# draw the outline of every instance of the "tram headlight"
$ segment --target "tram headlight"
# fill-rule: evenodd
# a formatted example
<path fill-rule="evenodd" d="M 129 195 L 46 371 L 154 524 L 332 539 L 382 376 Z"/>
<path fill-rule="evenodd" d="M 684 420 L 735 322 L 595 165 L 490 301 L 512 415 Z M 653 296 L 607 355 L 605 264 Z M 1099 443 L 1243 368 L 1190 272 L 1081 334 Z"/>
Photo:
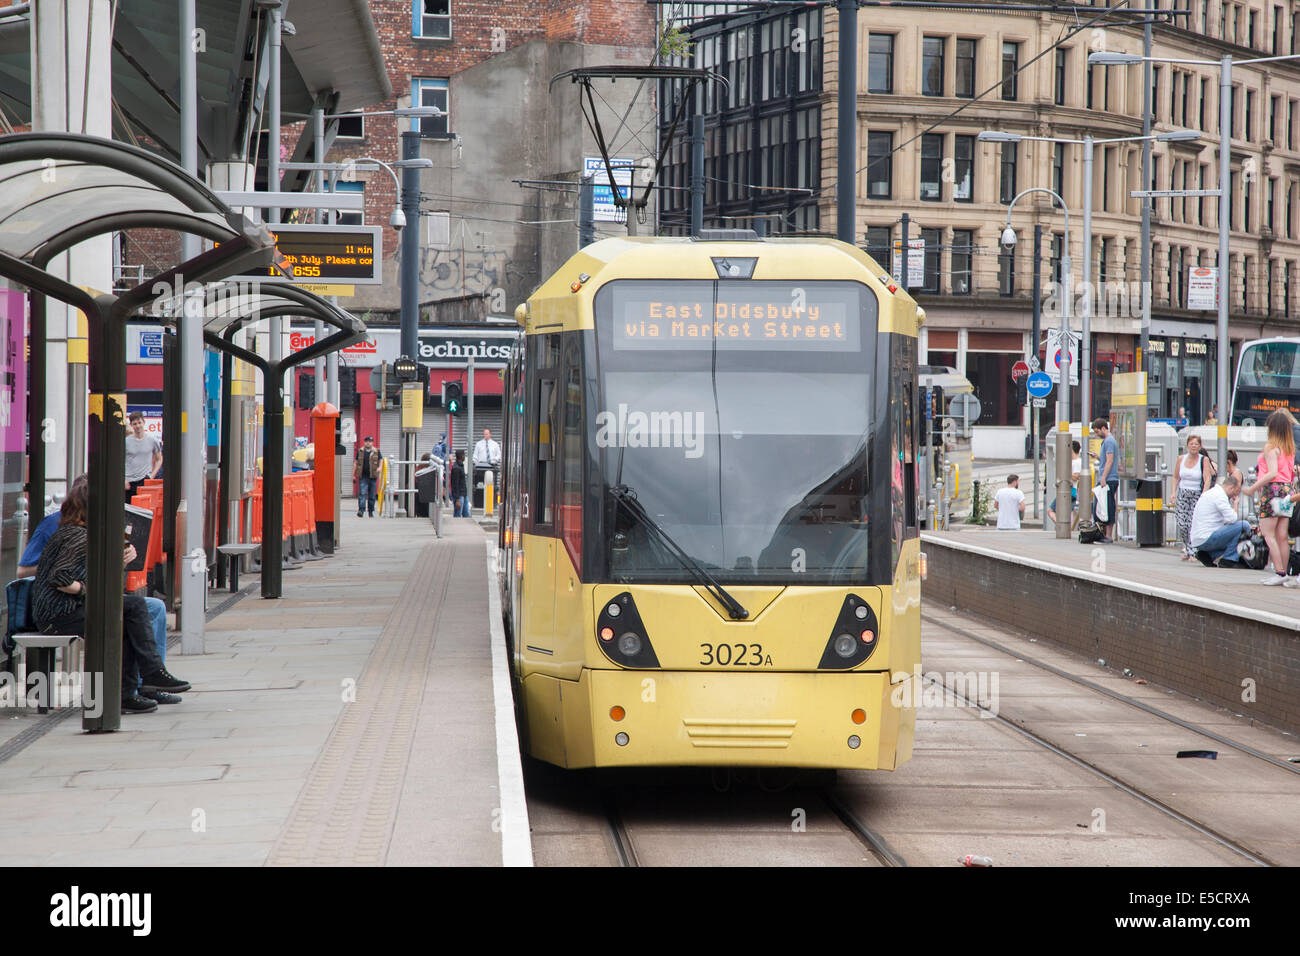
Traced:
<path fill-rule="evenodd" d="M 618 666 L 634 668 L 658 668 L 660 665 L 652 643 L 630 592 L 624 592 L 604 600 L 597 605 L 596 626 L 597 645 L 606 658 Z"/>
<path fill-rule="evenodd" d="M 879 624 L 871 604 L 858 594 L 847 594 L 825 644 L 818 668 L 826 670 L 847 670 L 863 664 L 876 650 L 879 643 Z"/>

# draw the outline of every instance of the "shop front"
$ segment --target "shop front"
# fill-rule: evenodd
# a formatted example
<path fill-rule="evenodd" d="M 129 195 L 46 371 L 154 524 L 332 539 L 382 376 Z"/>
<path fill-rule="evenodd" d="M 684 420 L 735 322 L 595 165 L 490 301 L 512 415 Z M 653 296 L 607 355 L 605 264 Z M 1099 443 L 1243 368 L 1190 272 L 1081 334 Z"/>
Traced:
<path fill-rule="evenodd" d="M 1215 394 L 1215 362 L 1217 353 L 1213 325 L 1187 323 L 1160 323 L 1153 320 L 1149 343 L 1148 412 L 1150 419 L 1176 422 L 1178 426 L 1203 424 L 1217 400 Z"/>

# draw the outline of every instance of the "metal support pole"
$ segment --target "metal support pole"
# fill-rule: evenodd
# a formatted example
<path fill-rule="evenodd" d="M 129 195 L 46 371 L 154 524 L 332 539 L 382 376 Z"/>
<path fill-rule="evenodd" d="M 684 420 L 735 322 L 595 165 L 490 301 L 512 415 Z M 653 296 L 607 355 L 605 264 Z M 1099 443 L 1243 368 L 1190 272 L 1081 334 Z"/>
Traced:
<path fill-rule="evenodd" d="M 901 236 L 899 276 L 896 277 L 899 285 L 904 291 L 909 291 L 909 237 L 910 217 L 908 213 L 902 213 L 900 229 Z"/>
<path fill-rule="evenodd" d="M 1216 399 L 1220 408 L 1217 429 L 1216 464 L 1220 475 L 1226 474 L 1227 422 L 1231 419 L 1229 375 L 1230 350 L 1229 337 L 1229 304 L 1230 292 L 1229 273 L 1230 183 L 1232 76 L 1233 60 L 1229 54 L 1221 58 L 1220 77 L 1219 224 L 1219 248 L 1216 376 Z"/>
<path fill-rule="evenodd" d="M 1139 348 L 1135 359 L 1135 371 L 1147 372 L 1149 367 L 1149 339 L 1151 316 L 1151 263 L 1150 259 L 1151 237 L 1151 198 L 1141 197 L 1140 255 L 1141 310 Z M 1143 137 L 1151 136 L 1152 116 L 1152 64 L 1150 58 L 1152 54 L 1152 24 L 1149 16 L 1144 24 L 1143 41 L 1143 73 L 1144 81 L 1143 104 Z M 1143 191 L 1153 189 L 1151 179 L 1151 160 L 1152 140 L 1145 137 L 1142 142 L 1141 174 Z"/>
<path fill-rule="evenodd" d="M 263 518 L 261 560 L 261 596 L 268 599 L 279 598 L 282 593 L 283 534 L 284 430 L 284 370 L 276 360 L 263 373 L 264 389 Z"/>
<path fill-rule="evenodd" d="M 126 323 L 102 307 L 88 317 L 90 361 L 89 472 L 88 539 L 85 611 L 85 671 L 103 710 L 97 718 L 83 711 L 83 729 L 91 732 L 114 731 L 120 728 L 123 609 L 123 548 L 125 517 L 123 506 L 123 476 L 125 472 L 126 406 Z"/>
<path fill-rule="evenodd" d="M 1083 179 L 1083 244 L 1084 260 L 1082 276 L 1083 295 L 1082 304 L 1082 327 L 1080 385 L 1081 389 L 1081 446 L 1088 445 L 1092 418 L 1090 324 L 1093 300 L 1091 276 L 1094 143 L 1091 135 L 1085 135 L 1083 143 L 1084 158 Z M 1092 528 L 1092 482 L 1081 478 L 1078 495 L 1080 528 Z M 1087 455 L 1081 453 L 1081 463 L 1090 461 Z"/>
<path fill-rule="evenodd" d="M 324 111 L 321 107 L 312 110 L 313 128 L 313 156 L 316 163 L 321 164 L 325 162 L 325 134 Z M 315 404 L 329 401 L 326 385 L 326 359 L 322 356 L 314 361 Z M 314 341 L 319 342 L 325 337 L 326 331 L 325 323 L 317 318 L 314 323 Z M 316 175 L 317 193 L 327 193 L 324 170 L 317 170 Z M 317 212 L 317 223 L 325 222 L 326 211 L 320 208 Z"/>
<path fill-rule="evenodd" d="M 270 79 L 267 100 L 269 132 L 267 158 L 268 190 L 279 191 L 281 187 L 280 149 L 281 145 L 281 61 L 283 18 L 283 6 L 277 6 L 271 10 L 271 30 L 269 64 Z M 282 318 L 276 317 L 269 320 L 269 359 L 276 367 L 283 357 Z M 277 444 L 281 474 L 288 469 L 289 444 L 285 440 L 283 432 L 284 416 L 283 403 L 276 410 L 276 420 L 282 425 Z M 280 221 L 280 208 L 267 209 L 267 222 L 274 224 Z M 277 394 L 283 396 L 282 381 L 274 390 L 268 386 L 263 389 L 264 395 Z M 268 449 L 264 446 L 263 453 L 265 475 Z M 264 408 L 264 416 L 271 410 Z"/>
<path fill-rule="evenodd" d="M 702 227 L 705 190 L 704 171 L 704 115 L 698 114 L 692 117 L 690 144 L 691 177 L 690 184 L 691 209 L 690 216 L 690 236 L 698 236 Z"/>
<path fill-rule="evenodd" d="M 177 322 L 181 380 L 182 433 L 179 454 L 172 454 L 171 467 L 181 469 L 179 508 L 187 511 L 182 542 L 177 542 L 176 555 L 180 560 L 180 597 L 179 620 L 182 654 L 203 654 L 207 582 L 207 562 L 204 550 L 204 519 L 206 464 L 204 349 L 202 334 L 202 289 L 183 290 L 183 311 Z M 194 41 L 196 0 L 184 0 L 180 5 L 180 137 L 181 165 L 193 177 L 203 180 L 198 167 L 197 100 L 197 57 Z M 202 246 L 197 236 L 184 235 L 181 254 L 186 261 L 198 255 Z"/>
<path fill-rule="evenodd" d="M 419 238 L 420 217 L 419 210 L 419 173 L 417 168 L 403 167 L 402 172 L 402 185 L 401 206 L 407 222 L 401 236 L 400 282 L 401 292 L 400 335 L 400 354 L 418 360 L 419 258 L 420 243 Z M 420 158 L 420 132 L 407 130 L 401 134 L 402 159 L 408 160 Z"/>
<path fill-rule="evenodd" d="M 232 469 L 231 453 L 235 439 L 231 431 L 233 358 L 227 351 L 221 354 L 220 439 L 220 469 L 217 522 L 219 545 L 231 543 L 238 540 L 238 530 L 230 519 L 230 506 L 234 476 Z M 221 589 L 226 583 L 226 562 L 218 554 L 216 572 L 216 586 Z"/>
<path fill-rule="evenodd" d="M 1070 523 L 1068 512 L 1070 497 L 1071 471 L 1070 396 L 1068 361 L 1061 371 L 1058 389 L 1056 458 L 1057 472 L 1056 496 L 1059 517 L 1061 508 L 1067 509 L 1067 519 L 1055 522 L 1055 535 L 1057 539 L 1068 539 L 1070 535 Z M 1061 295 L 1061 341 L 1067 360 L 1069 353 L 1069 328 L 1070 294 Z M 1071 260 L 1069 250 L 1068 213 L 1064 243 L 1065 247 L 1062 258 L 1062 276 L 1064 289 L 1068 290 L 1072 288 Z"/>
<path fill-rule="evenodd" d="M 837 195 L 837 239 L 855 245 L 856 229 L 857 89 L 857 0 L 838 0 L 838 50 Z"/>
<path fill-rule="evenodd" d="M 467 419 L 466 444 L 466 478 L 468 510 L 473 511 L 474 472 L 473 451 L 475 443 L 474 432 L 474 409 L 475 405 L 474 370 L 474 358 L 471 354 L 467 359 L 467 380 L 466 397 Z"/>
<path fill-rule="evenodd" d="M 596 241 L 594 214 L 594 175 L 587 174 L 582 177 L 580 188 L 579 223 L 579 249 Z"/>
<path fill-rule="evenodd" d="M 1033 257 L 1032 322 L 1030 356 L 1037 359 L 1041 320 L 1041 256 L 1042 228 L 1041 224 L 1034 224 Z M 1038 519 L 1040 515 L 1039 506 L 1040 489 L 1039 474 L 1039 450 L 1037 438 L 1037 425 L 1039 417 L 1031 399 L 1029 413 L 1033 463 L 1033 518 Z M 1031 371 L 1037 371 L 1037 362 L 1030 362 Z"/>

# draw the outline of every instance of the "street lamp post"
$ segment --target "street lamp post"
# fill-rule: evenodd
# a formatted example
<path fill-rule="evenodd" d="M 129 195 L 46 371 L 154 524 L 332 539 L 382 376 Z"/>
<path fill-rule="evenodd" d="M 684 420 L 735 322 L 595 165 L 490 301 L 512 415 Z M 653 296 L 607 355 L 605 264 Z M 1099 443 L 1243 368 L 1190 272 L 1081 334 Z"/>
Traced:
<path fill-rule="evenodd" d="M 1080 363 L 1081 437 L 1086 445 L 1091 417 L 1092 390 L 1091 385 L 1091 326 L 1094 298 L 1091 270 L 1094 146 L 1140 141 L 1183 142 L 1199 139 L 1199 132 L 1192 130 L 1179 130 L 1149 136 L 1096 139 L 1086 134 L 1082 139 L 1026 136 L 998 131 L 983 131 L 977 138 L 983 142 L 1019 142 L 1023 140 L 1081 145 L 1083 149 L 1083 238 L 1082 294 L 1080 301 L 1081 327 Z M 1084 479 L 1079 492 L 1080 529 L 1092 528 L 1092 484 Z M 1073 293 L 1068 278 L 1064 277 L 1064 298 L 1071 298 Z M 1068 358 L 1068 341 L 1063 334 L 1062 341 Z M 1068 373 L 1062 376 L 1063 381 L 1068 378 Z M 1037 342 L 1032 345 L 1036 354 Z M 1068 405 L 1066 419 L 1070 418 Z M 1068 248 L 1068 234 L 1065 241 Z"/>
<path fill-rule="evenodd" d="M 1070 499 L 1071 468 L 1069 417 L 1069 372 L 1061 375 L 1058 390 L 1057 413 L 1057 489 L 1056 500 L 1059 506 Z M 1063 285 L 1068 291 L 1071 283 L 1071 268 L 1069 232 L 1069 210 L 1061 196 L 1053 190 L 1042 187 L 1031 187 L 1022 191 L 1012 199 L 1008 207 L 1005 227 L 1002 236 L 1002 245 L 1010 250 L 1016 243 L 1016 235 L 1011 226 L 1011 215 L 1017 202 L 1025 195 L 1035 192 L 1047 193 L 1059 203 L 1065 215 L 1065 236 L 1062 260 L 1062 273 Z M 1061 329 L 1062 341 L 1068 342 L 1070 299 L 1068 294 L 1061 297 Z M 1055 522 L 1056 536 L 1059 540 L 1070 536 L 1070 522 L 1068 517 L 1063 523 L 1059 519 Z"/>

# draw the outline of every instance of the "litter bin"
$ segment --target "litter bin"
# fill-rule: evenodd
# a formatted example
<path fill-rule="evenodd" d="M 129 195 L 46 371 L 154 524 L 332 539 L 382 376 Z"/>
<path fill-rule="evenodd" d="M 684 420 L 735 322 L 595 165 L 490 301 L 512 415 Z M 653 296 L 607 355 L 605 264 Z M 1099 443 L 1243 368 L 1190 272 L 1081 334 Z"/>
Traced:
<path fill-rule="evenodd" d="M 437 469 L 431 467 L 416 472 L 415 478 L 416 492 L 416 517 L 429 517 L 429 506 L 434 503 L 437 496 Z"/>
<path fill-rule="evenodd" d="M 484 492 L 485 482 L 484 475 L 490 469 L 485 466 L 476 466 L 473 467 L 473 486 L 471 490 L 471 497 L 472 507 L 478 510 L 482 510 L 484 506 Z"/>
<path fill-rule="evenodd" d="M 1164 525 L 1162 481 L 1158 479 L 1140 479 L 1136 481 L 1136 544 L 1140 547 L 1161 547 L 1164 542 Z"/>

